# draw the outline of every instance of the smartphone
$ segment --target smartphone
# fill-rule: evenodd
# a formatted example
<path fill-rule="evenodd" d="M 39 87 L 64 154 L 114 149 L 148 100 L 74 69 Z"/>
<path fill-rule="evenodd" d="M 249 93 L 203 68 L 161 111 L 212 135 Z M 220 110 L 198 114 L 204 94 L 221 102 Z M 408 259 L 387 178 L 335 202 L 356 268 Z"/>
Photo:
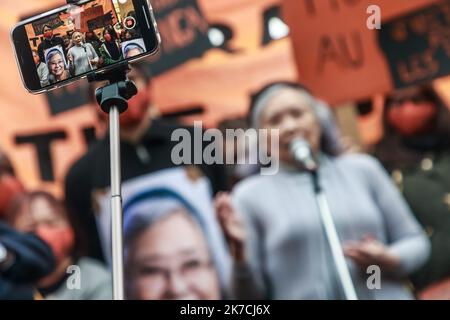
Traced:
<path fill-rule="evenodd" d="M 24 86 L 30 93 L 37 94 L 61 87 L 86 77 L 93 72 L 99 73 L 111 69 L 125 61 L 132 62 L 155 54 L 159 52 L 161 40 L 151 6 L 147 0 L 84 0 L 72 5 L 67 5 L 20 22 L 11 29 L 11 39 Z"/>

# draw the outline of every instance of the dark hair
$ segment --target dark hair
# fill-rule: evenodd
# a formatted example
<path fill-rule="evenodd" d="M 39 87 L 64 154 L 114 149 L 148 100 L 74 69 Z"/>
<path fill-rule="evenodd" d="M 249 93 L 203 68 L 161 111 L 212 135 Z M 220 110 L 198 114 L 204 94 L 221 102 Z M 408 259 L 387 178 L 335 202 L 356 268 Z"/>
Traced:
<path fill-rule="evenodd" d="M 137 34 L 134 30 L 126 29 L 125 30 L 122 34 L 123 40 L 123 41 L 127 41 L 132 40 L 136 38 L 137 38 Z M 130 39 L 126 39 L 126 35 L 128 34 L 130 35 Z"/>
<path fill-rule="evenodd" d="M 106 32 L 111 35 L 112 38 L 115 42 L 118 39 L 117 36 L 116 32 L 112 26 L 106 26 L 103 30 L 102 34 L 104 38 Z"/>
<path fill-rule="evenodd" d="M 85 33 L 86 41 L 87 42 L 95 41 L 96 42 L 100 42 L 100 40 L 95 32 L 91 31 Z M 92 34 L 92 36 L 88 38 L 87 35 L 88 34 Z"/>
<path fill-rule="evenodd" d="M 450 138 L 450 113 L 447 106 L 438 94 L 434 88 L 430 85 L 424 85 L 419 87 L 418 86 L 415 96 L 420 96 L 422 100 L 432 103 L 437 109 L 439 115 L 435 118 L 434 129 L 435 133 L 440 135 L 444 135 Z M 384 114 L 383 113 L 384 125 L 387 134 L 395 134 L 393 128 L 389 124 L 388 120 L 387 122 L 388 111 L 395 106 L 393 103 L 395 99 L 399 92 L 392 94 L 386 98 Z M 410 96 L 406 96 L 403 100 L 408 100 L 414 97 Z"/>
<path fill-rule="evenodd" d="M 405 90 L 395 92 L 386 98 L 383 118 L 384 136 L 376 146 L 374 151 L 376 155 L 389 171 L 396 168 L 405 168 L 411 165 L 415 165 L 423 156 L 423 152 L 429 152 L 431 150 L 419 150 L 408 148 L 405 144 L 405 138 L 400 135 L 390 124 L 388 120 L 388 114 L 390 109 L 395 107 L 394 102 Z M 430 84 L 417 87 L 414 96 L 420 97 L 420 99 L 431 103 L 437 108 L 437 115 L 433 120 L 433 127 L 428 136 L 435 138 L 434 151 L 446 150 L 450 149 L 450 112 L 445 103 L 436 91 Z M 406 95 L 401 101 L 414 100 L 414 97 Z"/>
<path fill-rule="evenodd" d="M 44 31 L 47 27 L 48 28 L 52 30 L 53 30 L 53 27 L 51 25 L 47 24 L 45 24 L 42 28 L 42 33 L 44 33 Z"/>

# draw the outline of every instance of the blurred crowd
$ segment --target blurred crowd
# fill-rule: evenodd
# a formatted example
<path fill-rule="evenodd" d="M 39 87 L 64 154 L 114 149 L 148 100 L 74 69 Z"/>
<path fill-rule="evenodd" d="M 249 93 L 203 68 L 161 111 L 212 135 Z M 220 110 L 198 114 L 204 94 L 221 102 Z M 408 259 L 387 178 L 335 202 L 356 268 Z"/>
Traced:
<path fill-rule="evenodd" d="M 224 132 L 228 129 L 280 129 L 279 153 L 281 165 L 277 175 L 260 176 L 258 166 L 253 164 L 197 165 L 188 170 L 209 180 L 212 196 L 202 200 L 213 205 L 220 235 L 226 245 L 230 265 L 220 264 L 214 242 L 210 241 L 211 227 L 201 219 L 188 200 L 169 192 L 161 199 L 150 192 L 127 202 L 124 230 L 126 295 L 128 299 L 344 299 L 320 219 L 309 174 L 294 159 L 290 149 L 291 140 L 300 137 L 306 140 L 319 164 L 318 177 L 329 203 L 357 295 L 361 299 L 445 299 L 450 297 L 450 125 L 449 110 L 432 86 L 422 86 L 395 92 L 385 98 L 384 135 L 381 141 L 363 152 L 346 142 L 334 119 L 332 110 L 305 87 L 297 83 L 277 82 L 266 86 L 254 94 L 246 117 L 225 120 L 217 127 Z M 26 190 L 15 174 L 6 154 L 0 154 L 0 244 L 5 254 L 3 260 L 0 249 L 0 299 L 110 299 L 112 291 L 110 269 L 96 220 L 93 194 L 109 187 L 109 142 L 107 117 L 92 100 L 98 114 L 99 127 L 105 130 L 86 153 L 72 165 L 64 181 L 65 197 L 61 200 L 46 192 Z M 152 81 L 147 67 L 136 63 L 129 75 L 140 90 L 129 102 L 129 110 L 121 116 L 122 178 L 126 181 L 174 167 L 170 157 L 174 144 L 170 135 L 177 128 L 193 129 L 172 119 L 165 119 L 152 102 Z M 367 266 L 377 265 L 381 271 L 381 287 L 374 289 L 367 285 Z M 81 284 L 75 290 L 67 284 L 73 274 L 67 271 L 70 266 L 77 266 L 81 275 Z M 225 138 L 222 142 L 224 155 L 241 147 Z"/>

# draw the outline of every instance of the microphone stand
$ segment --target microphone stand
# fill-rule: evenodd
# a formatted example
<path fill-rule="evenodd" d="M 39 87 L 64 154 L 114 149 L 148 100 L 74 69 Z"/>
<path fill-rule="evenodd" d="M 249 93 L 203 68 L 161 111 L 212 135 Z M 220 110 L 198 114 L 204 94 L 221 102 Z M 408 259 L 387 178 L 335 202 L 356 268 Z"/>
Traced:
<path fill-rule="evenodd" d="M 88 82 L 99 81 L 108 81 L 108 84 L 96 90 L 96 99 L 102 110 L 109 115 L 110 153 L 111 193 L 111 223 L 112 259 L 113 300 L 124 300 L 124 275 L 123 242 L 123 218 L 122 205 L 121 182 L 120 140 L 120 128 L 119 115 L 127 110 L 128 106 L 128 100 L 137 94 L 137 89 L 134 83 L 128 80 L 126 74 L 130 70 L 127 62 L 118 64 L 115 68 L 102 73 L 92 73 L 88 75 Z"/>
<path fill-rule="evenodd" d="M 85 55 L 87 59 L 90 69 L 91 72 L 93 69 L 93 67 L 90 61 L 89 55 L 87 51 L 86 44 L 85 42 L 83 45 L 82 43 L 83 48 L 85 52 Z"/>
<path fill-rule="evenodd" d="M 332 255 L 338 278 L 339 283 L 343 291 L 346 300 L 358 300 L 356 293 L 345 258 L 335 225 L 333 219 L 330 209 L 328 200 L 319 181 L 318 169 L 314 170 L 308 170 L 311 176 L 314 188 L 315 199 L 318 207 L 321 220 Z"/>

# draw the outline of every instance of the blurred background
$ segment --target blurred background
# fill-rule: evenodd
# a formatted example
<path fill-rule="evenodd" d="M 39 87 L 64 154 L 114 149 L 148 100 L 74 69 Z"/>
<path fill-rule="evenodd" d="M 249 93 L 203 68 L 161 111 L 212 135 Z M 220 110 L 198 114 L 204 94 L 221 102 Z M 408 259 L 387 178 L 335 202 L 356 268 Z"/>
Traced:
<path fill-rule="evenodd" d="M 387 135 L 386 112 L 394 91 L 422 86 L 436 93 L 441 105 L 447 113 L 450 99 L 450 0 L 354 0 L 196 0 L 158 1 L 153 4 L 163 42 L 161 54 L 145 62 L 144 68 L 152 74 L 151 95 L 152 111 L 155 117 L 174 119 L 187 126 L 200 119 L 205 128 L 246 128 L 249 124 L 245 122 L 252 95 L 267 84 L 280 81 L 300 82 L 310 89 L 315 98 L 327 104 L 335 117 L 344 143 L 349 151 L 376 154 L 401 192 L 406 173 L 401 172 L 401 157 L 394 159 L 384 157 L 390 148 L 379 149 Z M 100 138 L 104 129 L 92 101 L 88 83 L 84 80 L 39 96 L 27 93 L 22 84 L 10 40 L 10 29 L 20 20 L 62 5 L 64 0 L 1 0 L 0 5 L 0 132 L 0 147 L 6 168 L 13 168 L 14 174 L 28 192 L 45 191 L 48 203 L 59 209 L 58 202 L 66 197 L 64 183 L 70 167 L 86 153 L 90 144 Z M 381 9 L 381 30 L 368 28 L 368 22 L 373 13 L 367 10 L 374 3 Z M 450 211 L 450 185 L 445 185 L 435 201 Z M 429 157 L 432 147 L 414 160 L 426 172 L 431 170 Z M 445 165 L 433 181 L 449 179 L 450 172 Z M 418 217 L 429 237 L 433 235 L 432 223 L 426 223 Z M 395 124 L 415 117 L 396 119 L 394 114 L 390 120 Z M 247 175 L 236 171 L 233 183 Z M 448 237 L 440 251 L 445 252 L 450 247 Z M 447 278 L 443 276 L 426 282 L 427 285 Z M 422 92 L 421 99 L 429 98 L 428 92 Z M 414 98 L 402 97 L 397 103 Z M 448 298 L 448 285 L 443 290 Z M 441 266 L 448 266 L 450 262 L 444 261 Z M 105 8 L 110 0 L 103 0 Z M 447 224 L 448 219 L 440 217 Z"/>

